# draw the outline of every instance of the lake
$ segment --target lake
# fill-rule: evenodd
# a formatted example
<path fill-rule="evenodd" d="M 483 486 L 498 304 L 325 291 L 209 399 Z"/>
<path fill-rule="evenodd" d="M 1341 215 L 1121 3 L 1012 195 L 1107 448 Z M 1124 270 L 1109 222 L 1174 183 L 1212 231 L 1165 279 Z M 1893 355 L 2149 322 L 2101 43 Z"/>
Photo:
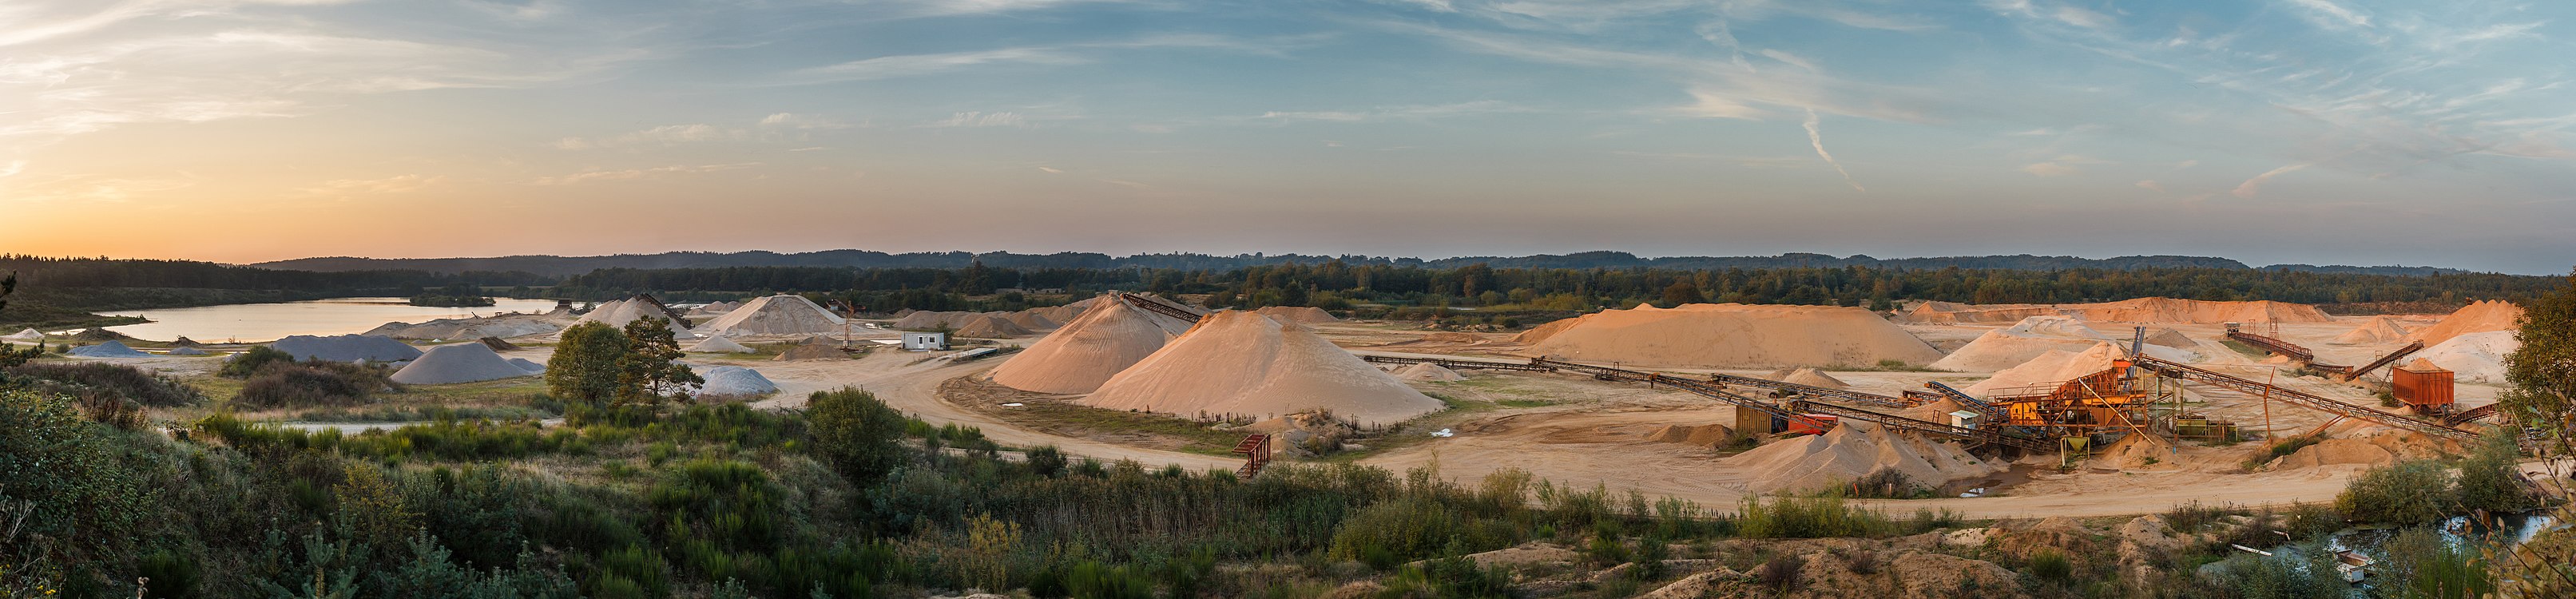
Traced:
<path fill-rule="evenodd" d="M 281 303 L 241 304 L 183 308 L 101 312 L 109 316 L 138 316 L 155 321 L 150 323 L 107 327 L 111 330 L 146 340 L 171 341 L 182 335 L 205 343 L 270 341 L 293 335 L 332 335 L 361 333 L 388 322 L 419 323 L 437 319 L 486 316 L 504 312 L 545 312 L 554 308 L 556 301 L 495 298 L 496 306 L 456 308 L 410 306 L 405 298 L 341 298 L 335 299 Z"/>

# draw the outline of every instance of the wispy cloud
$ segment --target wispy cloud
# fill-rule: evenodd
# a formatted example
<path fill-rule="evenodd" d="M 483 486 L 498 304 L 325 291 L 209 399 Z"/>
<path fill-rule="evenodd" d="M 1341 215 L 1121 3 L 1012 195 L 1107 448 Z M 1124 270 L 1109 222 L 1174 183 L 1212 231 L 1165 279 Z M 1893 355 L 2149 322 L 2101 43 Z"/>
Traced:
<path fill-rule="evenodd" d="M 1270 54 L 1314 42 L 1316 36 L 1298 36 L 1251 40 L 1209 35 L 1186 34 L 1151 36 L 1128 40 L 1056 45 L 1024 46 L 942 53 L 888 55 L 796 70 L 777 83 L 791 85 L 864 81 L 932 75 L 970 68 L 1018 65 L 1063 66 L 1088 64 L 1098 61 L 1096 54 L 1102 51 L 1152 49 L 1190 49 L 1223 50 L 1259 54 Z"/>
<path fill-rule="evenodd" d="M 1286 122 L 1298 121 L 1357 122 L 1396 120 L 1424 120 L 1484 114 L 1527 112 L 1526 108 L 1495 100 L 1481 100 L 1468 102 L 1432 105 L 1387 106 L 1364 110 L 1340 111 L 1269 111 L 1259 115 L 1257 119 Z"/>
<path fill-rule="evenodd" d="M 718 172 L 750 168 L 762 164 L 757 162 L 745 163 L 690 165 L 676 165 L 636 169 L 593 171 L 539 178 L 532 182 L 537 185 L 549 186 L 572 185 L 598 182 L 632 180 L 671 174 Z"/>
<path fill-rule="evenodd" d="M 2232 190 L 2230 194 L 2238 198 L 2247 199 L 2254 198 L 2260 192 L 2262 187 L 2272 179 L 2278 176 L 2310 167 L 2312 163 L 2293 163 L 2270 170 L 2248 179 Z"/>
<path fill-rule="evenodd" d="M 1808 109 L 1806 113 L 1806 120 L 1802 123 L 1809 137 L 1814 150 L 1823 160 L 1834 168 L 1846 181 L 1850 186 L 1859 191 L 1865 192 L 1868 190 L 1857 182 L 1847 170 L 1826 150 L 1821 134 L 1820 119 L 1813 109 Z"/>
<path fill-rule="evenodd" d="M 951 117 L 925 124 L 926 127 L 944 128 L 951 127 L 1020 127 L 1028 125 L 1028 119 L 1022 115 L 1012 111 L 990 112 L 971 111 L 954 113 Z"/>
<path fill-rule="evenodd" d="M 308 196 L 339 197 L 404 193 L 421 190 L 440 181 L 443 177 L 406 174 L 376 179 L 338 179 L 327 181 L 302 189 L 301 193 Z"/>

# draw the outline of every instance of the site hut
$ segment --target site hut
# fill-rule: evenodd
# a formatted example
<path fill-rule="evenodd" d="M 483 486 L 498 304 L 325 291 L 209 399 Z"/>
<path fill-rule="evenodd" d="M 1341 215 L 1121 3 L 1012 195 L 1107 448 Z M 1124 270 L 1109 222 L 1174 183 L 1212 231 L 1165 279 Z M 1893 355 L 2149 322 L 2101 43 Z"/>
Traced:
<path fill-rule="evenodd" d="M 904 350 L 909 351 L 936 351 L 948 349 L 947 334 L 940 332 L 907 332 L 902 335 L 901 343 Z"/>
<path fill-rule="evenodd" d="M 1972 429 L 1979 429 L 1979 422 L 1983 415 L 1979 412 L 1967 410 L 1960 410 L 1948 413 L 1952 425 L 1959 428 Z"/>

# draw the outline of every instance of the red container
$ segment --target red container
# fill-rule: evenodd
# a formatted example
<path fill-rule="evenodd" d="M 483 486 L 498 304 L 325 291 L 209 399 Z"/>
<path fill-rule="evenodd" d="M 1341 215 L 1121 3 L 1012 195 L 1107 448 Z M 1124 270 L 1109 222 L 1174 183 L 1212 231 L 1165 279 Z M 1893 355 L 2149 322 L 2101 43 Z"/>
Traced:
<path fill-rule="evenodd" d="M 1799 434 L 1822 434 L 1826 431 L 1809 426 L 1799 421 L 1782 418 L 1777 423 L 1783 432 Z M 1817 414 L 1801 414 L 1808 419 L 1813 420 L 1829 425 L 1835 424 L 1837 420 L 1836 416 Z"/>
<path fill-rule="evenodd" d="M 2392 370 L 2392 395 L 2402 403 L 2412 406 L 2441 406 L 2453 403 L 2453 372 L 2439 368 L 2419 369 L 2407 367 L 2397 367 Z"/>

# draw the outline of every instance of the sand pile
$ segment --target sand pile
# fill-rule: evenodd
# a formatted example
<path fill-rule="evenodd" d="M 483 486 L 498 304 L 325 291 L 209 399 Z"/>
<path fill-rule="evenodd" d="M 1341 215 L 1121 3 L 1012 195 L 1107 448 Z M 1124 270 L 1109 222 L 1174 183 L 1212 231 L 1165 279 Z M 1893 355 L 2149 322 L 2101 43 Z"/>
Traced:
<path fill-rule="evenodd" d="M 774 361 L 838 360 L 848 359 L 848 355 L 834 346 L 818 344 L 799 344 L 773 358 Z"/>
<path fill-rule="evenodd" d="M 102 343 L 74 348 L 68 351 L 70 356 L 93 358 L 131 358 L 150 357 L 151 355 L 131 348 L 121 342 L 112 340 Z"/>
<path fill-rule="evenodd" d="M 2415 340 L 2421 340 L 2429 346 L 2437 345 L 2461 335 L 2481 332 L 2515 330 L 2524 309 L 2509 302 L 2497 300 L 2475 302 L 2456 311 L 2433 325 L 2414 332 L 2405 338 Z"/>
<path fill-rule="evenodd" d="M 1965 372 L 1988 372 L 2010 368 L 2052 351 L 2081 351 L 2109 338 L 2069 316 L 2032 316 L 2010 327 L 1988 331 L 1966 345 L 1930 365 L 1937 369 Z"/>
<path fill-rule="evenodd" d="M 399 339 L 471 339 L 485 337 L 503 338 L 545 334 L 559 331 L 565 326 L 560 318 L 528 314 L 508 314 L 488 317 L 439 319 L 417 324 L 390 322 L 361 334 Z"/>
<path fill-rule="evenodd" d="M 2393 319 L 2385 315 L 2373 317 L 2355 329 L 2334 338 L 2331 343 L 2347 345 L 2380 344 L 2403 342 L 2407 337 L 2408 331 Z"/>
<path fill-rule="evenodd" d="M 1009 322 L 1022 328 L 1033 331 L 1053 329 L 1061 327 L 1061 323 L 1034 311 L 1025 310 L 1012 313 L 1007 317 Z"/>
<path fill-rule="evenodd" d="M 689 391 L 694 395 L 705 397 L 749 397 L 776 393 L 779 389 L 776 384 L 755 370 L 736 366 L 716 366 L 699 373 L 704 382 Z"/>
<path fill-rule="evenodd" d="M 172 342 L 174 347 L 189 348 L 198 347 L 202 347 L 203 344 L 185 336 L 180 336 Z"/>
<path fill-rule="evenodd" d="M 2195 349 L 2199 344 L 2183 333 L 2173 328 L 2164 328 L 2149 335 L 2146 339 L 2146 343 L 2170 348 L 2183 349 Z"/>
<path fill-rule="evenodd" d="M 2454 382 L 2506 383 L 2505 358 L 2520 348 L 2517 330 L 2500 330 L 2461 334 L 2427 348 L 2415 355 L 2420 359 L 2454 372 Z"/>
<path fill-rule="evenodd" d="M 1442 403 L 1417 391 L 1298 325 L 1279 323 L 1257 314 L 1228 310 L 1203 318 L 1197 326 L 1130 368 L 1120 372 L 1079 403 L 1099 408 L 1152 411 L 1186 416 L 1209 415 L 1267 416 L 1323 409 L 1338 417 L 1367 425 L 1390 424 L 1441 409 Z"/>
<path fill-rule="evenodd" d="M 803 296 L 780 294 L 755 299 L 696 329 L 696 333 L 707 336 L 720 335 L 792 335 L 837 332 L 842 330 L 845 320 Z"/>
<path fill-rule="evenodd" d="M 211 355 L 209 352 L 195 347 L 178 347 L 166 352 L 167 355 L 178 356 L 200 356 Z"/>
<path fill-rule="evenodd" d="M 1313 307 L 1272 306 L 1256 309 L 1255 312 L 1284 323 L 1314 324 L 1338 322 L 1338 319 L 1322 309 Z"/>
<path fill-rule="evenodd" d="M 487 336 L 476 340 L 497 352 L 521 349 L 521 347 L 506 341 L 500 338 Z"/>
<path fill-rule="evenodd" d="M 614 327 L 622 327 L 640 318 L 652 318 L 667 321 L 678 338 L 696 338 L 690 327 L 682 316 L 649 295 L 640 294 L 629 298 L 601 304 L 588 313 L 581 316 L 575 324 L 598 322 Z"/>
<path fill-rule="evenodd" d="M 1799 367 L 1774 370 L 1761 377 L 1765 379 L 1818 387 L 1835 388 L 1849 388 L 1847 383 L 1813 367 Z"/>
<path fill-rule="evenodd" d="M 1987 323 L 2017 322 L 2033 316 L 2072 316 L 2089 321 L 2112 322 L 2152 322 L 2213 324 L 2227 322 L 2331 322 L 2331 318 L 2313 306 L 2271 301 L 2212 301 L 2165 298 L 2140 298 L 2116 302 L 2083 304 L 1961 304 L 1946 302 L 1923 302 L 1900 314 L 1902 322 L 1930 324 Z"/>
<path fill-rule="evenodd" d="M 2007 464 L 1977 458 L 1953 443 L 1942 443 L 1890 432 L 1871 422 L 1844 420 L 1828 433 L 1774 442 L 1721 461 L 1744 469 L 1748 476 L 1746 487 L 1752 493 L 1805 493 L 1834 488 L 1883 469 L 1900 472 L 1916 484 L 1932 488 L 1957 479 L 1986 476 L 2005 470 Z"/>
<path fill-rule="evenodd" d="M 1121 302 L 1095 302 L 1081 315 L 996 368 L 993 375 L 994 382 L 1016 389 L 1045 393 L 1086 393 L 1096 390 L 1111 377 L 1160 350 L 1174 335 L 1159 321 L 1168 320 Z"/>
<path fill-rule="evenodd" d="M 103 328 L 90 328 L 72 336 L 71 341 L 81 343 L 100 343 L 112 341 L 138 340 L 136 338 Z"/>
<path fill-rule="evenodd" d="M 19 332 L 0 337 L 2 339 L 13 341 L 41 341 L 46 338 L 41 332 L 31 328 Z"/>
<path fill-rule="evenodd" d="M 742 302 L 716 302 L 692 309 L 686 314 L 692 316 L 720 316 L 733 311 L 743 306 Z"/>
<path fill-rule="evenodd" d="M 445 384 L 473 382 L 530 376 L 528 371 L 503 359 L 489 347 L 479 343 L 460 343 L 435 346 L 389 377 L 395 382 L 407 384 Z"/>
<path fill-rule="evenodd" d="M 1457 372 L 1435 364 L 1425 362 L 1412 364 L 1394 373 L 1395 378 L 1407 381 L 1430 382 L 1449 382 L 1464 381 L 1466 377 Z"/>
<path fill-rule="evenodd" d="M 2125 357 L 2127 353 L 2109 342 L 2098 342 L 2093 346 L 2079 352 L 2050 350 L 2019 365 L 1997 372 L 1991 378 L 1960 390 L 1970 395 L 1981 398 L 1991 397 L 1995 391 L 2021 388 L 2037 385 L 2052 385 L 2103 371 L 2113 366 L 2113 360 Z"/>
<path fill-rule="evenodd" d="M 1701 447 L 1714 447 L 1727 441 L 1732 436 L 1732 430 L 1725 426 L 1714 424 L 1703 425 L 1662 425 L 1646 435 L 1645 439 L 1652 442 L 1684 444 Z"/>
<path fill-rule="evenodd" d="M 2100 448 L 2093 453 L 2092 460 L 2095 464 L 2124 469 L 2154 468 L 2159 467 L 2171 468 L 2177 465 L 2178 455 L 2171 443 L 2164 438 L 2149 434 L 2128 434 L 2109 444 Z"/>
<path fill-rule="evenodd" d="M 1029 335 L 1033 333 L 1013 323 L 1003 316 L 986 314 L 976 316 L 966 320 L 956 330 L 954 334 L 960 337 L 992 339 L 1001 339 Z"/>
<path fill-rule="evenodd" d="M 1042 316 L 1057 323 L 1068 323 L 1079 317 L 1093 306 L 1101 301 L 1104 296 L 1096 296 L 1060 306 L 1034 308 L 1024 311 Z"/>
<path fill-rule="evenodd" d="M 683 351 L 698 353 L 755 353 L 755 350 L 722 336 L 716 336 L 689 346 Z"/>
<path fill-rule="evenodd" d="M 1689 304 L 1666 310 L 1643 304 L 1634 309 L 1605 311 L 1548 324 L 1520 335 L 1515 340 L 1530 344 L 1527 353 L 1569 360 L 1647 366 L 1702 367 L 1865 365 L 1891 360 L 1920 365 L 1940 359 L 1940 352 L 1869 310 L 1853 307 L 1720 304 Z"/>
<path fill-rule="evenodd" d="M 347 335 L 324 337 L 298 335 L 285 338 L 270 344 L 271 348 L 290 354 L 298 360 L 318 360 L 345 362 L 364 361 L 378 363 L 406 361 L 421 357 L 423 353 L 418 349 L 386 337 L 366 335 Z"/>
<path fill-rule="evenodd" d="M 529 360 L 522 358 L 509 358 L 507 362 L 531 374 L 542 374 L 546 369 L 545 365 Z"/>

